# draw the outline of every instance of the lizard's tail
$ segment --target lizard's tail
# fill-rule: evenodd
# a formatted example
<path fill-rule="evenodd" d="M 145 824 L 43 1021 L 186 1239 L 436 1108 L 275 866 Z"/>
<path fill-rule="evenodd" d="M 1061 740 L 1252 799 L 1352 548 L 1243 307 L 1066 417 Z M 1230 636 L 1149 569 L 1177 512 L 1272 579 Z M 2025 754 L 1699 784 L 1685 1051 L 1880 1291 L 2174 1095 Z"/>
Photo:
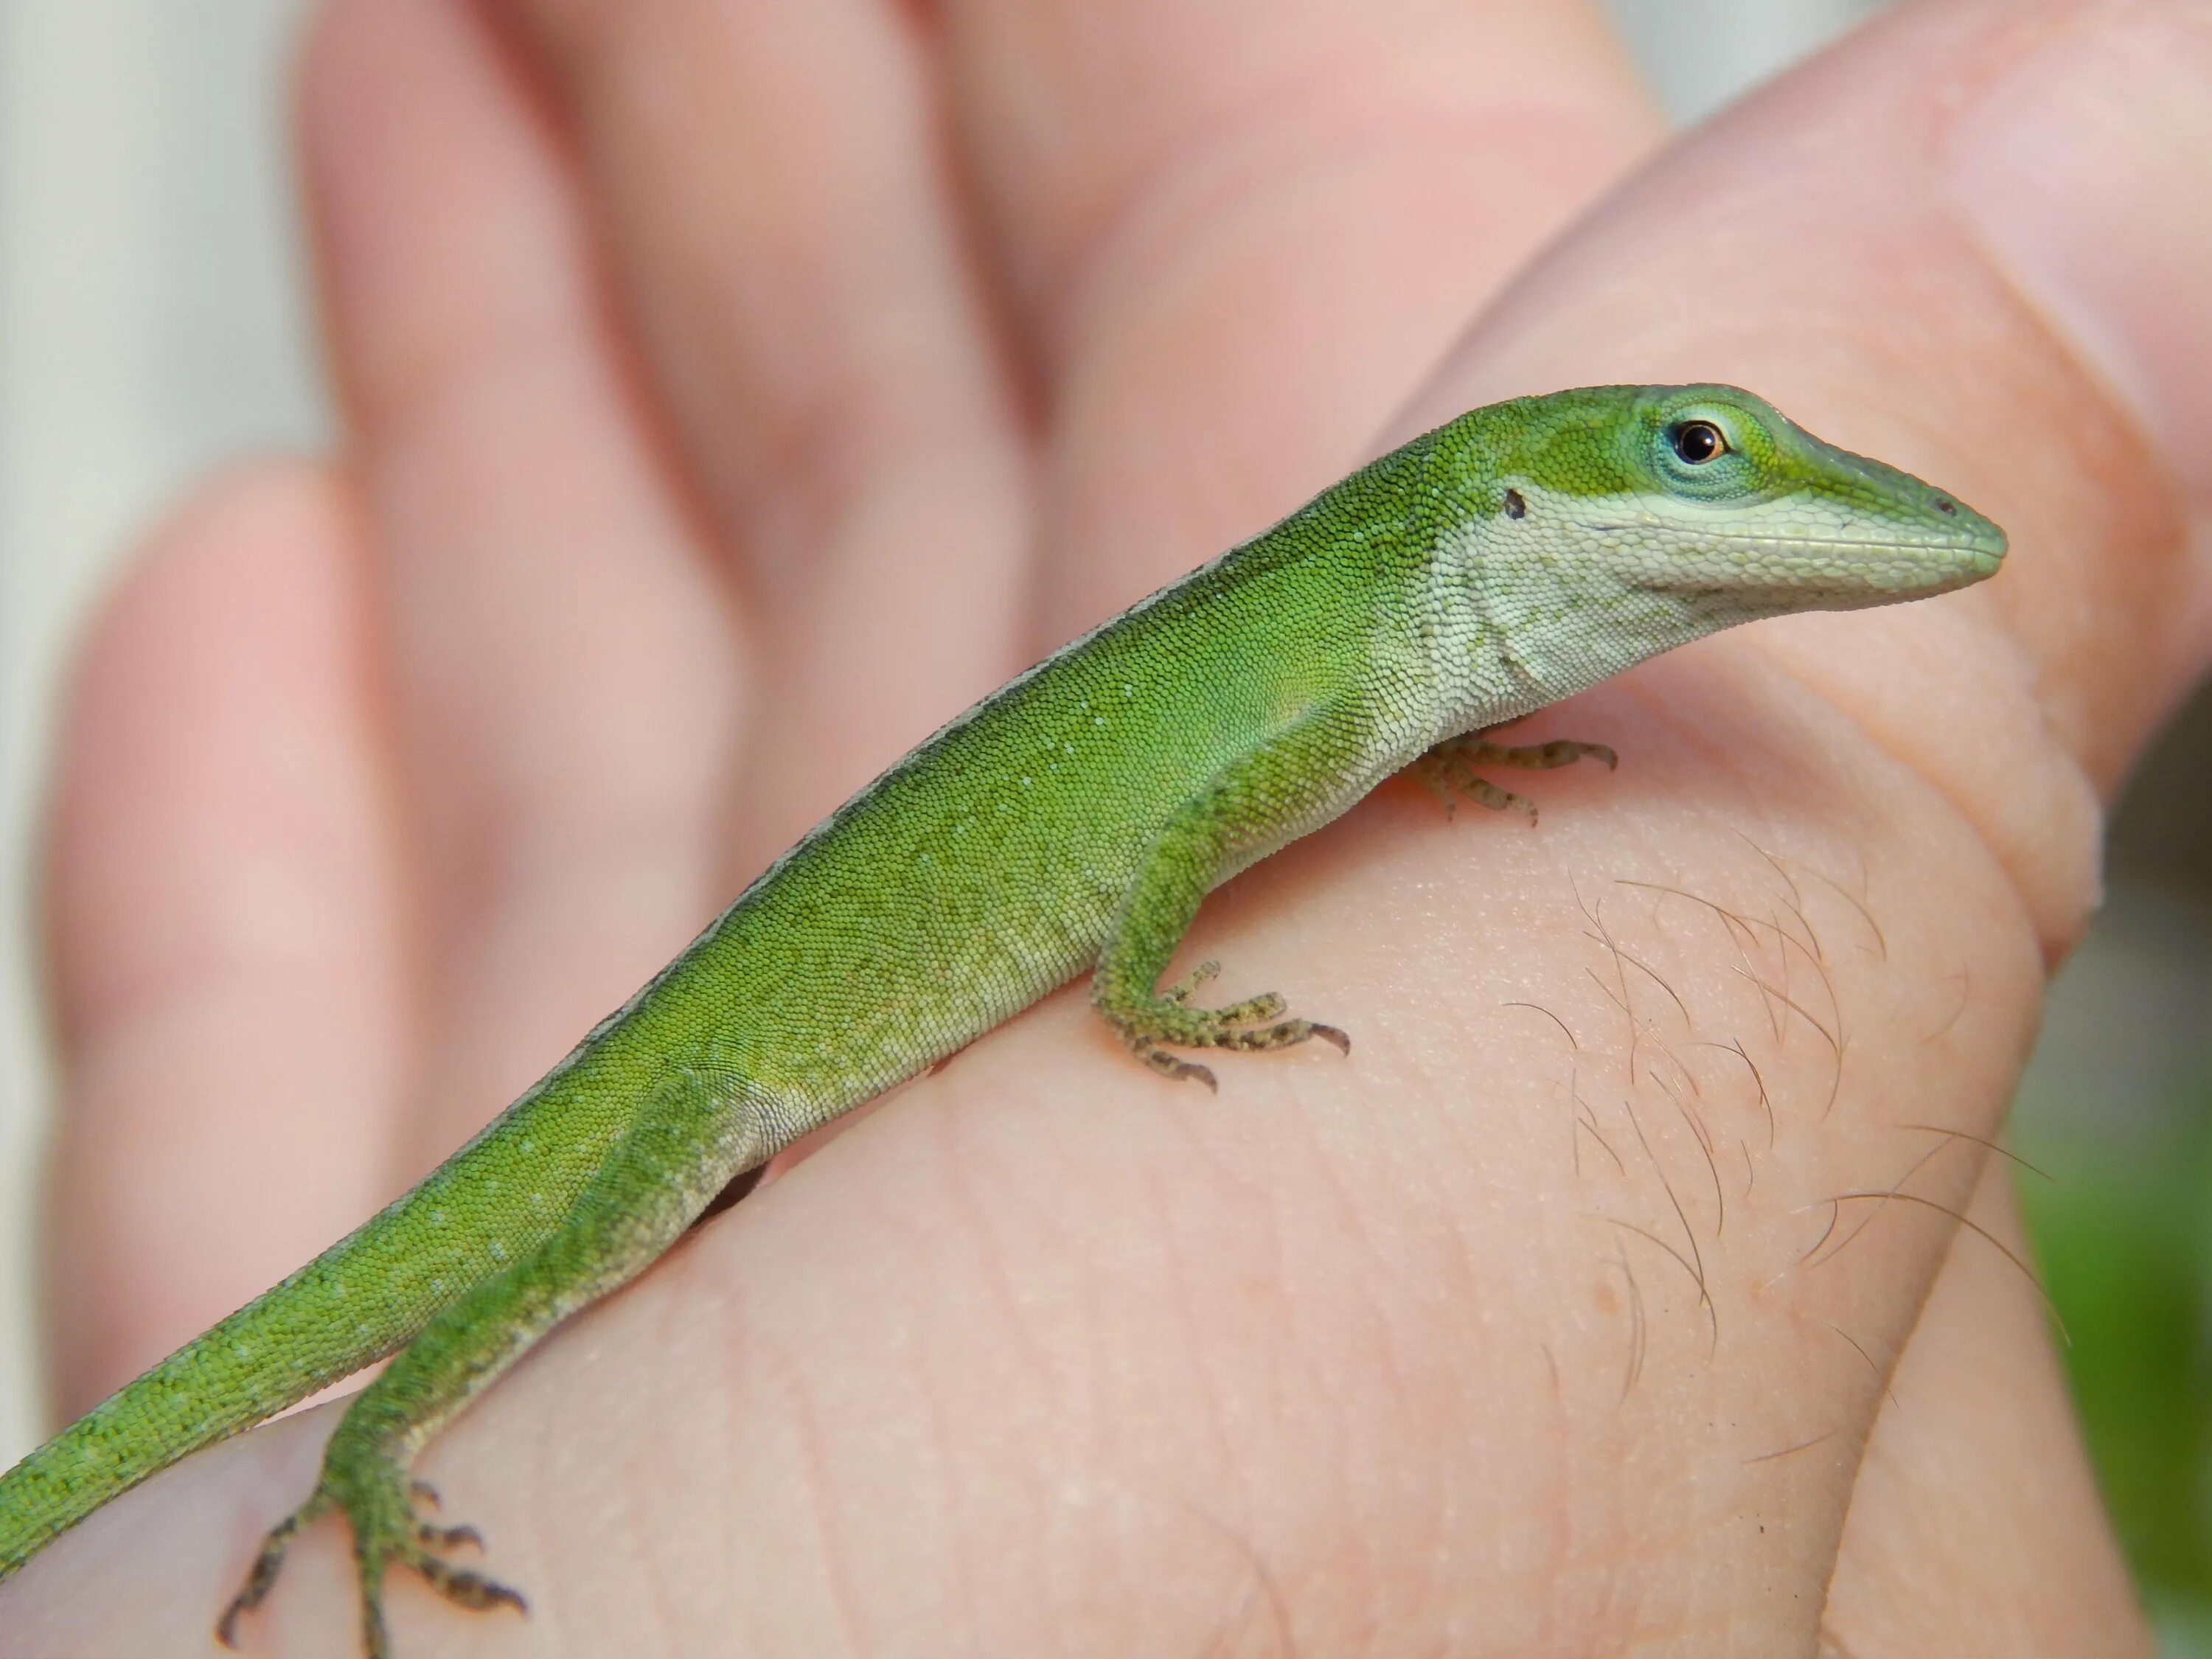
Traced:
<path fill-rule="evenodd" d="M 100 1505 L 201 1447 L 247 1428 L 400 1347 L 441 1307 L 543 1238 L 573 1195 L 573 1177 L 556 1158 L 510 1186 L 536 1190 L 502 1192 L 499 1173 L 514 1171 L 520 1132 L 508 1115 L 494 1123 L 422 1182 L 272 1289 L 179 1349 L 0 1475 L 0 1581 Z"/>

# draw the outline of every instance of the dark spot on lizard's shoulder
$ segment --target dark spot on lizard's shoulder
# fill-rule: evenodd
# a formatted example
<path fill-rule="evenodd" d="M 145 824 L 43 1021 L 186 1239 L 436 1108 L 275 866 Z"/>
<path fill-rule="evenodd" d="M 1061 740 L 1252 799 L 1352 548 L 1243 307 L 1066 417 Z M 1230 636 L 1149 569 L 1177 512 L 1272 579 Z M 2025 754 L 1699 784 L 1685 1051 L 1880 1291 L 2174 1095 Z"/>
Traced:
<path fill-rule="evenodd" d="M 1508 488 L 1504 494 L 1504 510 L 1507 517 L 1516 520 L 1522 519 L 1526 512 L 1526 501 L 1517 489 Z"/>

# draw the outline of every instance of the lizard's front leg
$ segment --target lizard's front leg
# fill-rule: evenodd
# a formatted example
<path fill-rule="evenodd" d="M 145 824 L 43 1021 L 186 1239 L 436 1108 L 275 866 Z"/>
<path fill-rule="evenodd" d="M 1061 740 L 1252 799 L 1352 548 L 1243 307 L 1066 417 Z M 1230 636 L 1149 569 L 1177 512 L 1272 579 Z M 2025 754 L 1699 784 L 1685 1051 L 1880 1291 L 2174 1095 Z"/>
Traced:
<path fill-rule="evenodd" d="M 1122 901 L 1092 980 L 1092 1004 L 1142 1062 L 1164 1076 L 1218 1086 L 1211 1069 L 1167 1053 L 1172 1048 L 1255 1050 L 1282 1048 L 1317 1037 L 1349 1054 L 1350 1037 L 1333 1026 L 1288 1016 L 1285 999 L 1272 991 L 1231 1006 L 1206 1009 L 1191 1005 L 1191 994 L 1218 970 L 1209 962 L 1164 992 L 1155 988 L 1206 894 L 1244 848 L 1267 845 L 1320 820 L 1361 763 L 1367 725 L 1352 708 L 1319 709 L 1224 766 L 1200 793 L 1179 809 L 1153 842 Z"/>
<path fill-rule="evenodd" d="M 1585 757 L 1601 760 L 1609 770 L 1618 767 L 1618 754 L 1607 744 L 1559 739 L 1531 745 L 1504 745 L 1489 741 L 1487 728 L 1445 739 L 1419 757 L 1408 769 L 1443 802 L 1448 816 L 1462 794 L 1492 810 L 1519 810 L 1535 820 L 1536 805 L 1530 799 L 1503 788 L 1480 775 L 1479 769 L 1488 766 L 1505 766 L 1525 769 L 1549 769 L 1568 765 Z"/>

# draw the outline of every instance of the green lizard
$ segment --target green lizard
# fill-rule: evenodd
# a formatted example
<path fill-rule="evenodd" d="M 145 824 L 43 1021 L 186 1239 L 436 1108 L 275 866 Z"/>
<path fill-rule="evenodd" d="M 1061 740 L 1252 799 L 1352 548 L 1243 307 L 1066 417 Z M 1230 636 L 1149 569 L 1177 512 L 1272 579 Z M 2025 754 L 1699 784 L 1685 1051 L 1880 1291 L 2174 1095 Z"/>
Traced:
<path fill-rule="evenodd" d="M 1060 651 L 940 730 L 796 844 L 651 982 L 440 1169 L 322 1255 L 145 1373 L 0 1477 L 0 1579 L 94 1509 L 175 1461 L 397 1351 L 339 1421 L 307 1501 L 271 1532 L 219 1633 L 269 1593 L 292 1534 L 335 1509 L 353 1528 L 368 1653 L 386 1654 L 381 1583 L 396 1561 L 462 1606 L 523 1605 L 517 1593 L 441 1557 L 474 1534 L 420 1519 L 410 1462 L 433 1434 L 561 1320 L 643 1272 L 731 1182 L 803 1135 L 949 1054 L 1089 967 L 1095 1007 L 1142 1062 L 1170 1079 L 1215 1080 L 1175 1050 L 1273 1048 L 1344 1033 L 1297 1017 L 1274 994 L 1213 1009 L 1192 1000 L 1210 967 L 1163 991 L 1163 972 L 1210 888 L 1340 814 L 1402 767 L 1496 807 L 1520 804 L 1474 769 L 1614 758 L 1596 744 L 1499 747 L 1482 734 L 1662 651 L 1735 623 L 1799 611 L 1862 607 L 1945 592 L 1992 574 L 2006 549 L 2003 532 L 1953 498 L 1901 471 L 1825 445 L 1741 390 L 1708 386 L 1589 388 L 1480 408 L 1372 462 L 1285 520 Z"/>

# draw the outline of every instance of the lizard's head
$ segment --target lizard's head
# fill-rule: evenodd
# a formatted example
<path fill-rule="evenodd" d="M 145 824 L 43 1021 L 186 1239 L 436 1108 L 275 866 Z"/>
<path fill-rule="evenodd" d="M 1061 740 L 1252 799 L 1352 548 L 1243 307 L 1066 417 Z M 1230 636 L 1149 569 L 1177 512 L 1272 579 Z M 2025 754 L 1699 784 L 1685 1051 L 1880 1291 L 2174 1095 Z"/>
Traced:
<path fill-rule="evenodd" d="M 1802 610 L 1855 608 L 1943 592 L 1995 574 L 2007 549 L 2004 532 L 1950 495 L 1892 466 L 1827 445 L 1789 421 L 1761 398 L 1731 386 L 1706 385 L 1675 387 L 1600 388 L 1528 400 L 1528 416 L 1497 477 L 1492 507 L 1505 540 L 1523 526 L 1541 536 L 1548 518 L 1559 544 L 1594 550 L 1606 578 L 1626 589 L 1674 595 L 1711 614 L 1746 617 Z"/>

